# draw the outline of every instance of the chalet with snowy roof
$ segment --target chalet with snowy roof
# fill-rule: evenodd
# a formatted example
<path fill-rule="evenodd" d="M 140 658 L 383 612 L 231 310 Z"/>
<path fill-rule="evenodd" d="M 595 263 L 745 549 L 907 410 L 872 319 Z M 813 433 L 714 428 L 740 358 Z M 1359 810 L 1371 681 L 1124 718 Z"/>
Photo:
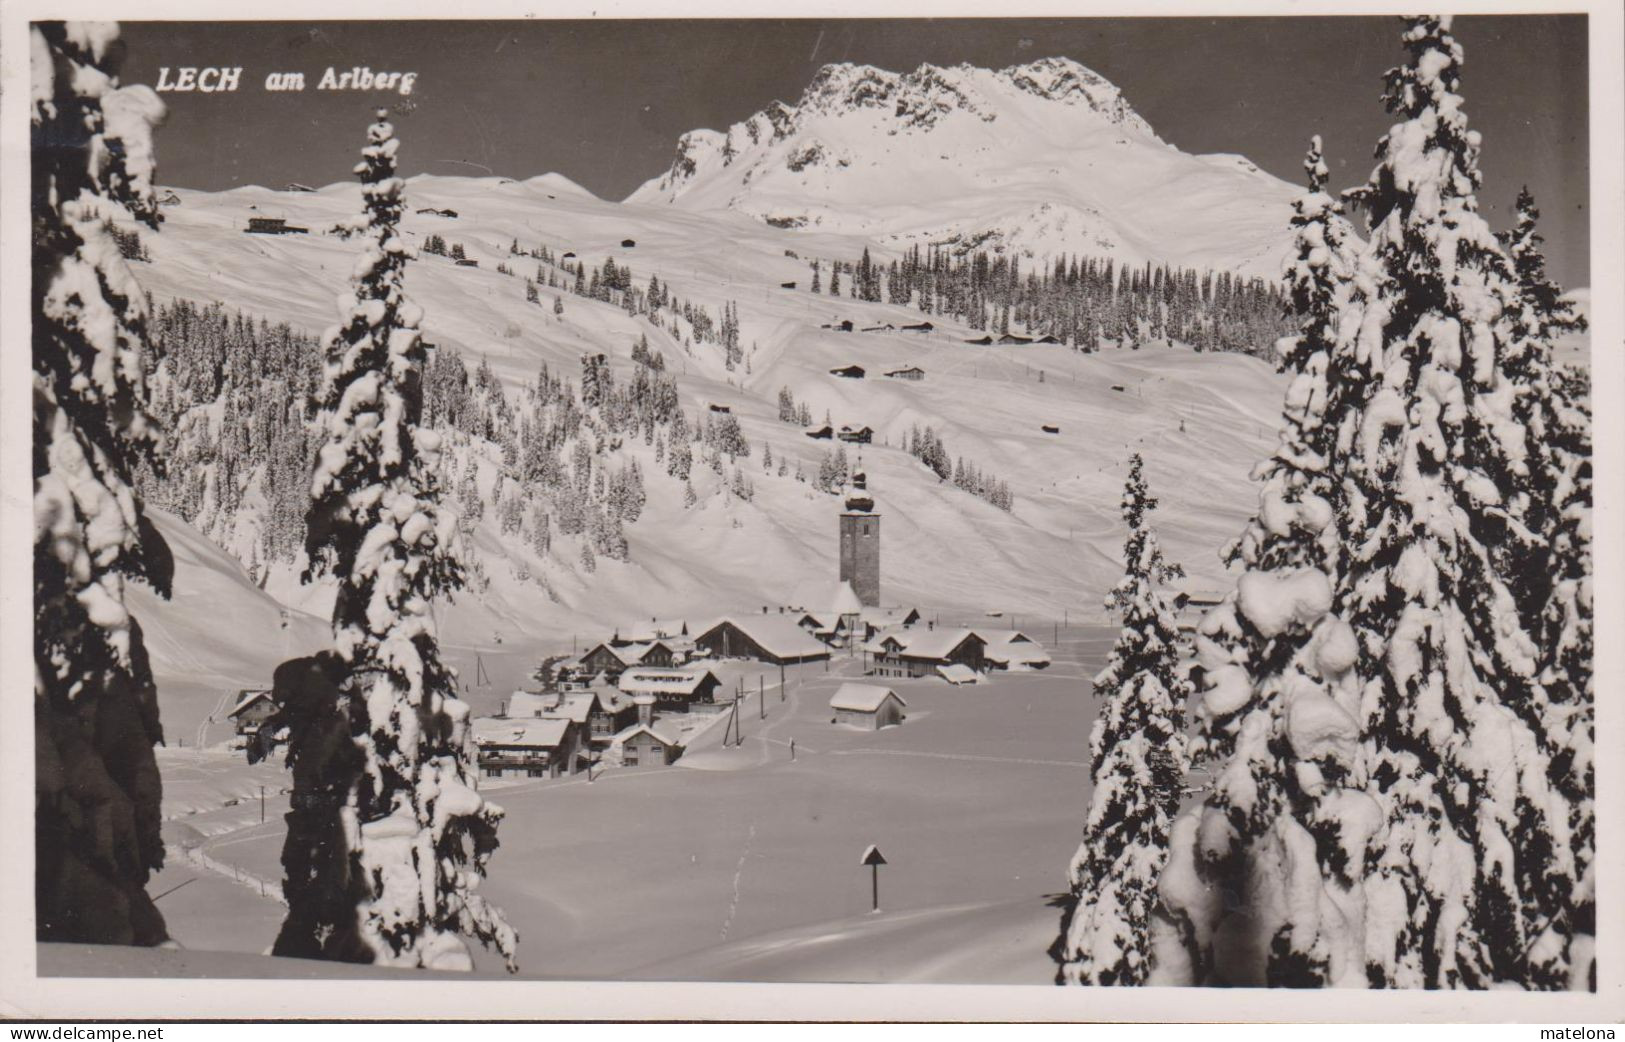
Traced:
<path fill-rule="evenodd" d="M 986 666 L 984 654 L 987 642 L 973 631 L 966 629 L 920 629 L 910 631 L 890 631 L 876 638 L 864 649 L 872 655 L 870 673 L 881 676 L 919 677 L 932 675 L 939 667 L 954 664 L 963 665 L 976 672 L 982 672 Z"/>
<path fill-rule="evenodd" d="M 587 739 L 592 747 L 608 747 L 619 733 L 637 721 L 637 708 L 632 697 L 613 688 L 605 688 L 597 692 L 596 709 L 588 716 Z"/>
<path fill-rule="evenodd" d="M 794 281 L 780 283 L 782 289 L 793 290 L 797 289 L 797 283 Z"/>
<path fill-rule="evenodd" d="M 615 736 L 615 744 L 619 749 L 622 767 L 635 768 L 671 765 L 684 751 L 681 735 L 667 723 L 653 720 L 652 709 L 656 699 L 652 696 L 640 695 L 635 697 L 638 716 L 638 722 Z"/>
<path fill-rule="evenodd" d="M 1005 333 L 998 338 L 996 343 L 1000 345 L 1028 345 L 1032 343 L 1032 339 L 1009 333 Z"/>
<path fill-rule="evenodd" d="M 748 658 L 779 665 L 787 665 L 829 659 L 829 648 L 801 628 L 795 619 L 784 615 L 747 615 L 723 619 L 696 637 L 696 643 L 716 658 Z"/>
<path fill-rule="evenodd" d="M 481 773 L 488 778 L 513 777 L 554 778 L 574 773 L 581 758 L 581 732 L 572 720 L 560 717 L 544 717 L 523 719 L 477 718 L 473 723 Z"/>
<path fill-rule="evenodd" d="M 617 646 L 609 642 L 601 643 L 582 655 L 575 668 L 576 673 L 591 676 L 601 676 L 613 683 L 628 667 L 641 666 L 670 667 L 673 663 L 673 654 L 669 646 L 659 641 L 647 644 L 640 643 Z"/>
<path fill-rule="evenodd" d="M 981 674 L 964 665 L 956 663 L 937 667 L 936 674 L 952 686 L 959 686 L 975 684 L 979 683 L 982 678 Z"/>
<path fill-rule="evenodd" d="M 1057 344 L 1061 343 L 1060 339 L 1053 334 L 1047 334 L 1033 341 L 1034 343 L 1041 344 Z"/>
<path fill-rule="evenodd" d="M 922 321 L 921 323 L 909 324 L 900 327 L 905 331 L 929 333 L 935 330 L 934 325 L 928 321 Z"/>
<path fill-rule="evenodd" d="M 834 326 L 836 330 L 849 333 L 853 331 L 854 327 L 852 320 L 842 320 Z"/>
<path fill-rule="evenodd" d="M 829 424 L 825 424 L 805 431 L 806 436 L 813 439 L 830 440 L 833 436 L 833 429 Z"/>
<path fill-rule="evenodd" d="M 967 344 L 975 346 L 989 346 L 993 344 L 993 340 L 991 336 L 984 336 L 980 338 L 970 339 L 963 341 Z"/>
<path fill-rule="evenodd" d="M 726 405 L 715 403 L 710 403 L 708 407 L 711 412 L 722 414 L 727 414 L 731 413 L 731 407 Z"/>
<path fill-rule="evenodd" d="M 1041 429 L 1044 433 L 1051 434 L 1059 434 L 1060 430 L 1059 425 L 1046 424 L 1041 425 Z"/>
<path fill-rule="evenodd" d="M 880 325 L 868 327 L 865 327 L 861 330 L 866 333 L 872 332 L 893 331 L 896 327 L 890 323 L 884 323 Z"/>
<path fill-rule="evenodd" d="M 902 723 L 905 717 L 906 702 L 890 688 L 867 684 L 846 682 L 838 688 L 828 703 L 835 714 L 833 722 L 871 730 L 877 730 Z"/>
<path fill-rule="evenodd" d="M 861 379 L 865 377 L 865 371 L 862 367 L 855 364 L 845 366 L 831 369 L 830 373 L 835 376 L 852 379 Z"/>
<path fill-rule="evenodd" d="M 632 248 L 637 245 L 635 239 L 627 238 L 622 240 L 620 244 L 622 248 Z"/>
<path fill-rule="evenodd" d="M 889 378 L 917 381 L 923 380 L 925 373 L 923 369 L 917 366 L 908 366 L 898 369 L 887 371 L 884 375 Z"/>
<path fill-rule="evenodd" d="M 454 263 L 457 266 L 477 268 L 480 262 L 476 259 L 464 257 L 455 260 Z"/>
<path fill-rule="evenodd" d="M 239 692 L 228 718 L 233 722 L 236 735 L 256 735 L 265 721 L 276 713 L 277 707 L 269 689 L 244 689 Z"/>
<path fill-rule="evenodd" d="M 1020 631 L 997 631 L 987 634 L 987 644 L 982 655 L 990 668 L 1011 671 L 1028 671 L 1046 669 L 1051 663 L 1050 656 L 1039 644 Z"/>
<path fill-rule="evenodd" d="M 837 438 L 843 442 L 857 444 L 872 444 L 873 429 L 866 426 L 855 428 L 843 426 L 838 433 Z"/>
<path fill-rule="evenodd" d="M 655 699 L 654 707 L 663 712 L 688 712 L 693 705 L 712 705 L 721 680 L 708 669 L 662 669 L 641 667 L 626 670 L 620 678 L 619 689 L 624 695 L 635 696 L 649 695 Z"/>

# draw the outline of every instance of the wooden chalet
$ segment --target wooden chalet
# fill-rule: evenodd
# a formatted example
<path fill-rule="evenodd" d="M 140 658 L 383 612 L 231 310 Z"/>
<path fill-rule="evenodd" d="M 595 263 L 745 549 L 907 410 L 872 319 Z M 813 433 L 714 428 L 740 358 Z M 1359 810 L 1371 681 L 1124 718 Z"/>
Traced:
<path fill-rule="evenodd" d="M 835 376 L 852 379 L 863 379 L 867 373 L 861 366 L 854 364 L 831 369 L 829 372 Z"/>
<path fill-rule="evenodd" d="M 646 695 L 654 697 L 654 709 L 666 712 L 687 712 L 695 704 L 712 705 L 721 682 L 712 671 L 704 669 L 640 668 L 626 670 L 620 678 L 619 689 L 623 695 L 637 697 Z"/>
<path fill-rule="evenodd" d="M 482 774 L 489 778 L 509 777 L 554 778 L 574 773 L 583 757 L 582 732 L 572 720 L 557 716 L 525 719 L 483 718 L 474 720 L 474 735 L 479 754 L 479 766 Z"/>
<path fill-rule="evenodd" d="M 834 434 L 833 428 L 829 424 L 825 424 L 818 427 L 805 431 L 806 436 L 813 439 L 830 440 Z"/>
<path fill-rule="evenodd" d="M 244 689 L 239 692 L 233 708 L 227 716 L 233 722 L 235 733 L 239 735 L 257 735 L 265 721 L 277 713 L 277 706 L 269 689 Z"/>
<path fill-rule="evenodd" d="M 884 375 L 889 378 L 919 381 L 923 379 L 925 374 L 924 370 L 917 366 L 909 366 L 903 368 L 887 371 Z"/>
<path fill-rule="evenodd" d="M 977 346 L 990 346 L 994 342 L 991 336 L 984 336 L 979 338 L 965 340 L 966 344 Z"/>
<path fill-rule="evenodd" d="M 921 332 L 928 333 L 934 331 L 935 327 L 930 321 L 923 321 L 922 322 L 913 324 L 908 324 L 901 327 L 903 331 Z"/>
<path fill-rule="evenodd" d="M 872 444 L 873 429 L 866 426 L 854 428 L 843 426 L 837 434 L 837 438 L 843 442 L 859 444 Z"/>
<path fill-rule="evenodd" d="M 1009 333 L 1005 333 L 998 338 L 996 343 L 1000 345 L 1029 345 L 1033 342 L 1031 338 Z"/>
<path fill-rule="evenodd" d="M 866 649 L 872 656 L 870 672 L 878 676 L 916 677 L 929 676 L 943 665 L 962 665 L 977 672 L 983 671 L 986 665 L 984 655 L 987 642 L 973 631 L 966 629 L 916 629 L 912 631 L 889 631 L 870 642 Z"/>

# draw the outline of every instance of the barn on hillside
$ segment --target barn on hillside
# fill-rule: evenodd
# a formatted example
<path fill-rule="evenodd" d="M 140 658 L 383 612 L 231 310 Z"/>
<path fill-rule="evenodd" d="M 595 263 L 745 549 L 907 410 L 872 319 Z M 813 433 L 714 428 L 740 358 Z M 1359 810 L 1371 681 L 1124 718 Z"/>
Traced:
<path fill-rule="evenodd" d="M 867 373 L 862 367 L 855 364 L 851 364 L 843 367 L 835 368 L 830 370 L 831 375 L 845 378 L 856 379 L 863 379 Z"/>
<path fill-rule="evenodd" d="M 802 629 L 794 618 L 782 615 L 770 616 L 744 616 L 722 620 L 698 636 L 695 641 L 717 658 L 751 658 L 775 664 L 786 665 L 829 659 L 829 648 Z"/>
<path fill-rule="evenodd" d="M 891 689 L 874 685 L 847 682 L 840 686 L 830 700 L 830 707 L 836 713 L 833 721 L 869 730 L 876 730 L 901 724 L 905 718 L 906 702 Z"/>

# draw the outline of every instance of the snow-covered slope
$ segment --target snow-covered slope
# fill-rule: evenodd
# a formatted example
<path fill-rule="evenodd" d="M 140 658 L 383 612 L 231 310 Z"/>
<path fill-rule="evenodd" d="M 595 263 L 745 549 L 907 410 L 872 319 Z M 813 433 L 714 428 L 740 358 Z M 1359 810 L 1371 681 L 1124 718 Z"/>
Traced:
<path fill-rule="evenodd" d="M 1071 59 L 1053 58 L 995 71 L 964 65 L 944 69 L 927 64 L 905 75 L 851 63 L 824 66 L 794 106 L 777 103 L 724 131 L 696 130 L 681 137 L 671 169 L 637 189 L 626 201 L 638 205 L 670 204 L 692 211 L 732 210 L 781 227 L 860 233 L 897 246 L 943 242 L 1042 257 L 1065 253 L 1235 271 L 1275 278 L 1288 245 L 1287 222 L 1295 189 L 1236 155 L 1190 156 L 1163 142 L 1110 82 Z"/>
<path fill-rule="evenodd" d="M 618 451 L 639 459 L 649 486 L 644 517 L 627 527 L 630 561 L 601 560 L 591 575 L 579 569 L 575 540 L 560 540 L 545 559 L 499 527 L 489 507 L 472 540 L 490 585 L 441 609 L 441 624 L 454 664 L 473 677 L 478 653 L 498 692 L 524 681 L 541 650 L 559 650 L 652 615 L 702 618 L 784 602 L 798 585 L 836 576 L 838 499 L 793 479 L 796 466 L 813 476 L 828 445 L 777 419 L 776 395 L 785 386 L 818 417 L 875 428 L 861 458 L 883 513 L 882 587 L 886 601 L 968 613 L 996 610 L 1046 618 L 1098 616 L 1102 593 L 1122 574 L 1118 510 L 1125 459 L 1136 448 L 1146 454 L 1166 547 L 1202 588 L 1221 588 L 1218 549 L 1239 530 L 1256 497 L 1246 473 L 1272 446 L 1282 387 L 1266 362 L 1234 354 L 1199 354 L 1163 343 L 1087 355 L 1062 347 L 984 348 L 963 343 L 973 332 L 937 315 L 935 333 L 839 333 L 819 326 L 846 317 L 861 327 L 919 321 L 918 310 L 780 289 L 780 282 L 805 277 L 808 257 L 853 259 L 866 246 L 887 252 L 870 237 L 778 230 L 737 214 L 620 205 L 533 181 L 421 177 L 409 181 L 404 232 L 413 244 L 433 233 L 464 246 L 476 269 L 425 254 L 407 268 L 407 294 L 425 308 L 425 339 L 461 353 L 471 369 L 484 358 L 514 398 L 543 365 L 578 380 L 582 353 L 606 352 L 618 381 L 631 378 L 631 346 L 644 334 L 677 378 L 681 407 L 695 419 L 713 403 L 731 407 L 754 451 L 741 465 L 757 487 L 751 503 L 726 494 L 721 478 L 696 465 L 694 507 L 640 438 Z M 323 231 L 360 208 L 359 187 L 340 183 L 309 194 L 247 188 L 212 194 L 180 190 L 136 275 L 155 298 L 212 301 L 316 333 L 331 323 L 357 247 Z M 332 593 L 299 585 L 297 565 L 274 567 L 262 586 L 220 574 L 236 562 L 200 554 L 177 566 L 177 604 L 141 605 L 141 618 L 166 619 L 174 640 L 148 629 L 161 675 L 191 681 L 185 735 L 216 706 L 206 691 L 267 679 L 284 637 L 268 607 L 278 602 L 294 611 L 301 652 L 320 634 Z M 642 287 L 653 273 L 675 294 L 720 314 L 724 301 L 737 301 L 747 365 L 730 373 L 716 344 L 686 344 L 617 306 L 543 288 L 539 303 L 526 302 L 523 275 L 535 273 L 536 260 L 507 253 L 513 240 L 598 267 L 610 256 Z M 952 452 L 1007 481 L 1016 501 L 1009 514 L 944 482 L 899 447 L 913 424 L 935 427 Z M 243 234 L 247 218 L 278 216 L 310 233 L 281 236 Z M 233 669 L 228 648 L 195 663 L 204 648 L 192 632 L 250 648 Z M 885 379 L 882 372 L 913 363 L 927 372 L 919 382 Z M 863 381 L 834 378 L 828 370 L 853 361 L 870 370 Z M 789 462 L 792 477 L 762 472 L 762 451 Z M 500 463 L 494 451 L 480 463 L 480 483 L 488 493 Z M 254 624 L 219 626 L 218 620 L 240 618 L 238 600 Z M 189 597 L 199 581 L 210 591 L 201 601 Z M 455 209 L 457 218 L 416 211 Z"/>

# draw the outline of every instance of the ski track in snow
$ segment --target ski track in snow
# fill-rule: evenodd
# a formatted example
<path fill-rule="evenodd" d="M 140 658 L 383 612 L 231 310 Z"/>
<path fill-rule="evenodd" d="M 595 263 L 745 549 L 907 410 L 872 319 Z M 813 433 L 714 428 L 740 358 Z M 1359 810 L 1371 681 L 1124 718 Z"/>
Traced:
<path fill-rule="evenodd" d="M 854 749 L 833 750 L 832 754 L 837 756 L 852 755 L 900 756 L 969 761 L 1021 764 L 1025 765 L 1066 767 L 1087 769 L 1088 763 L 1080 761 L 1073 761 L 994 756 L 971 754 L 942 753 L 914 750 L 858 748 Z"/>
<path fill-rule="evenodd" d="M 721 940 L 726 940 L 737 910 L 740 897 L 740 886 L 743 870 L 751 852 L 757 826 L 753 821 L 749 828 L 744 848 L 738 860 L 732 882 L 732 891 L 728 909 L 720 931 Z"/>

